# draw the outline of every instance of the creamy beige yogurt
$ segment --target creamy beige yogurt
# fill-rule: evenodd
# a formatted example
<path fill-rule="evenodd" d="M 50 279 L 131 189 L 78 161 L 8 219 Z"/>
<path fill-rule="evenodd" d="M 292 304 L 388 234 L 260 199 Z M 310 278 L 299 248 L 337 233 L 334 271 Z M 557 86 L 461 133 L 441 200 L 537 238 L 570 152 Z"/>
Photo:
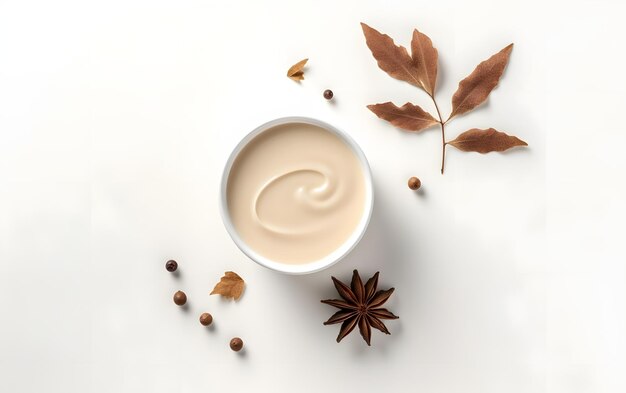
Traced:
<path fill-rule="evenodd" d="M 258 254 L 273 261 L 289 264 L 304 264 L 322 259 L 343 245 L 356 230 L 365 213 L 366 181 L 362 164 L 349 145 L 335 133 L 315 125 L 302 123 L 287 123 L 270 128 L 255 136 L 239 153 L 233 163 L 228 176 L 226 197 L 228 213 L 235 229 L 243 241 Z"/>

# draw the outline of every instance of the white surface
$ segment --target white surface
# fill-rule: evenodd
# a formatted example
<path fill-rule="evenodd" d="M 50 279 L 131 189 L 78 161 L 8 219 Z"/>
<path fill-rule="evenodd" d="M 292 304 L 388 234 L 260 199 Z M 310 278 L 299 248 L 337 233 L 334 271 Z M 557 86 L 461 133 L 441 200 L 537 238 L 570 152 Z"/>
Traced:
<path fill-rule="evenodd" d="M 347 392 L 358 391 L 603 393 L 626 391 L 626 275 L 623 250 L 625 142 L 621 106 L 626 101 L 623 6 L 619 1 L 388 1 L 382 2 L 238 1 L 0 1 L 0 392 Z M 302 277 L 280 275 L 250 262 L 233 244 L 219 220 L 219 175 L 228 153 L 245 133 L 263 121 L 285 115 L 313 115 L 336 125 L 356 139 L 372 164 L 377 199 L 370 228 L 353 254 L 327 271 Z M 449 150 L 446 176 L 438 174 L 440 148 L 438 131 L 415 135 L 400 132 L 369 113 L 364 105 L 391 100 L 402 105 L 407 99 L 433 110 L 425 95 L 408 84 L 395 81 L 379 70 L 365 45 L 358 22 L 365 21 L 407 46 L 414 26 L 431 36 L 441 56 L 438 98 L 445 113 L 457 84 L 476 64 L 512 41 L 516 44 L 505 77 L 484 108 L 450 122 L 450 136 L 471 127 L 497 127 L 527 140 L 531 148 L 502 155 L 481 156 Z M 402 318 L 388 323 L 392 336 L 375 333 L 369 349 L 356 333 L 336 345 L 337 326 L 321 326 L 333 310 L 318 300 L 333 295 L 330 274 L 347 279 L 355 266 L 365 275 L 381 270 L 381 285 L 397 287 L 388 307 Z M 245 296 L 236 305 L 207 295 L 214 283 L 230 268 L 248 280 Z M 311 58 L 304 83 L 298 85 L 283 76 L 288 66 L 304 57 Z M 178 288 L 188 292 L 190 311 L 179 310 L 170 299 Z M 242 357 L 227 349 L 230 337 L 242 336 L 248 349 Z M 215 329 L 206 332 L 196 320 L 205 309 L 215 315 Z M 425 194 L 417 196 L 404 185 L 412 174 L 421 177 Z M 177 280 L 163 269 L 166 258 L 178 259 L 182 274 Z M 332 88 L 337 98 L 332 106 L 321 97 L 324 88 Z"/>

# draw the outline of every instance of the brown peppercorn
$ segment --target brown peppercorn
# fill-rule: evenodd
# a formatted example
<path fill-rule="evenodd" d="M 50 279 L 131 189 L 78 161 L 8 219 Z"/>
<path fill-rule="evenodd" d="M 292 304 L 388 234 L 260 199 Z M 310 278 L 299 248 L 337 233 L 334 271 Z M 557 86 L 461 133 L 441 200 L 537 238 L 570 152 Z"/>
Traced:
<path fill-rule="evenodd" d="M 234 338 L 230 340 L 230 347 L 233 351 L 237 352 L 241 350 L 243 347 L 243 342 L 241 338 L 237 337 Z"/>
<path fill-rule="evenodd" d="M 212 323 L 213 319 L 212 315 L 210 313 L 206 313 L 206 312 L 202 314 L 201 315 L 199 319 L 200 323 L 204 326 L 208 326 Z"/>
<path fill-rule="evenodd" d="M 419 178 L 415 177 L 411 177 L 408 181 L 408 187 L 413 190 L 416 190 L 420 188 L 421 186 L 421 182 Z"/>
<path fill-rule="evenodd" d="M 167 271 L 171 272 L 175 272 L 177 269 L 178 265 L 176 261 L 174 260 L 168 260 L 165 266 Z"/>
<path fill-rule="evenodd" d="M 331 100 L 333 98 L 334 94 L 332 90 L 328 89 L 323 92 L 324 99 Z"/>
<path fill-rule="evenodd" d="M 173 299 L 175 304 L 181 306 L 187 303 L 187 297 L 185 293 L 181 291 L 177 291 L 174 295 Z"/>

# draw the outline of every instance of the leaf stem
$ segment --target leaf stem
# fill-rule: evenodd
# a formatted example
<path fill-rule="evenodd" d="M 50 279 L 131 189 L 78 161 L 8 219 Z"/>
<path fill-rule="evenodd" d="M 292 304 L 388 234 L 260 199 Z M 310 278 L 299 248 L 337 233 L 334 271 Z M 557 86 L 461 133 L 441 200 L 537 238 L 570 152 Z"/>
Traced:
<path fill-rule="evenodd" d="M 441 121 L 442 141 L 442 155 L 441 172 L 442 176 L 444 174 L 445 158 L 446 149 L 445 132 L 445 123 Z"/>
<path fill-rule="evenodd" d="M 447 121 L 443 121 L 440 110 L 434 97 L 434 94 L 432 95 L 429 94 L 433 102 L 437 112 L 437 114 L 439 118 L 439 123 L 441 128 L 442 142 L 442 155 L 441 172 L 442 176 L 444 173 L 445 161 L 446 145 L 447 143 L 445 139 L 445 125 Z"/>

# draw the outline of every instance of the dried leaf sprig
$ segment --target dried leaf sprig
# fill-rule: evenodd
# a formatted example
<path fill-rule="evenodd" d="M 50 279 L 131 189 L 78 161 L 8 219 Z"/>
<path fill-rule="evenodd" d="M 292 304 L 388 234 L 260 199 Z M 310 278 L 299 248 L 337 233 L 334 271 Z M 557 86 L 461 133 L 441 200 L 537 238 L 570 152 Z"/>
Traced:
<path fill-rule="evenodd" d="M 445 126 L 454 117 L 468 112 L 485 102 L 492 90 L 497 86 L 507 64 L 513 47 L 511 44 L 478 65 L 471 74 L 461 81 L 452 98 L 452 112 L 446 120 L 443 119 L 435 98 L 438 64 L 438 53 L 429 37 L 415 29 L 411 40 L 411 54 L 402 46 L 396 45 L 391 37 L 372 28 L 365 23 L 361 23 L 366 42 L 380 68 L 393 78 L 407 82 L 423 90 L 432 100 L 437 113 L 437 119 L 417 105 L 407 103 L 400 107 L 390 102 L 372 105 L 367 105 L 369 109 L 380 118 L 406 131 L 418 132 L 438 124 L 441 130 L 442 140 L 442 154 L 441 173 L 444 174 L 446 146 L 451 145 L 462 151 L 474 151 L 482 154 L 495 151 L 503 151 L 516 146 L 527 146 L 527 143 L 518 138 L 491 128 L 484 130 L 474 128 L 462 133 L 454 140 L 446 141 Z"/>

